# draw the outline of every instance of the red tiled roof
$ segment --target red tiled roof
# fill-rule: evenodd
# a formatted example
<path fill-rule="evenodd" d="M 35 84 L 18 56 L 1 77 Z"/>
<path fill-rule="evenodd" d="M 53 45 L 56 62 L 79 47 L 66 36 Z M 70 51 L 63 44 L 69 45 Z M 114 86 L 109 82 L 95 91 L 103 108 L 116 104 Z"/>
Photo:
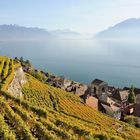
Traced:
<path fill-rule="evenodd" d="M 98 110 L 98 99 L 92 96 L 88 96 L 90 97 L 87 97 L 86 102 L 87 105 L 97 110 Z"/>

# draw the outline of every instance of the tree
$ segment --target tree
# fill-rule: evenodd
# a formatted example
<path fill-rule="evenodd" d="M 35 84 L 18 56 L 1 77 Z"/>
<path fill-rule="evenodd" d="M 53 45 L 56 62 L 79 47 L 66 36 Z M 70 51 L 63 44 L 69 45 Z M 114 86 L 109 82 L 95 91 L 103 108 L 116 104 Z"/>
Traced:
<path fill-rule="evenodd" d="M 18 61 L 18 57 L 15 57 L 15 60 Z"/>
<path fill-rule="evenodd" d="M 22 56 L 20 59 L 21 63 L 22 62 L 24 61 Z"/>
<path fill-rule="evenodd" d="M 131 86 L 130 92 L 128 96 L 128 102 L 131 103 L 135 103 L 136 101 L 136 97 L 134 91 L 134 86 Z"/>
<path fill-rule="evenodd" d="M 31 62 L 28 60 L 25 61 L 25 62 L 27 66 L 31 67 Z"/>

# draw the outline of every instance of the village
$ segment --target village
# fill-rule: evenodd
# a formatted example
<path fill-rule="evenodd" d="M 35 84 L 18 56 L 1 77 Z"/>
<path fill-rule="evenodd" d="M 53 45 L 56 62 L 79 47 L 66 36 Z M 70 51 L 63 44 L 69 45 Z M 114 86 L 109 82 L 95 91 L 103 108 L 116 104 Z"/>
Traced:
<path fill-rule="evenodd" d="M 95 109 L 115 118 L 119 120 L 123 120 L 123 118 L 125 115 L 129 115 L 140 116 L 140 89 L 132 88 L 134 87 L 128 88 L 126 87 L 122 89 L 116 88 L 108 85 L 108 83 L 104 81 L 97 79 L 93 80 L 90 85 L 87 85 L 76 82 L 69 80 L 66 79 L 62 76 L 51 76 L 47 81 L 50 85 L 63 89 L 69 92 L 73 92 L 75 94 L 79 95 L 84 101 L 87 105 Z M 132 97 L 130 97 L 130 94 L 132 94 Z M 134 95 L 134 100 L 133 97 L 133 93 Z"/>
<path fill-rule="evenodd" d="M 89 106 L 98 111 L 100 111 L 106 114 L 119 120 L 123 120 L 125 116 L 130 115 L 140 117 L 140 90 L 139 88 L 129 87 L 125 87 L 121 89 L 108 85 L 108 83 L 99 79 L 94 80 L 88 85 L 73 81 L 74 80 L 69 80 L 67 79 L 63 76 L 57 76 L 53 74 L 35 69 L 33 68 L 32 64 L 28 61 L 24 61 L 22 57 L 20 60 L 16 58 L 16 60 L 20 61 L 25 72 L 29 73 L 35 77 L 39 80 L 45 83 L 55 87 L 60 88 L 68 92 L 72 92 L 72 93 L 76 94 L 83 99 L 84 103 Z"/>

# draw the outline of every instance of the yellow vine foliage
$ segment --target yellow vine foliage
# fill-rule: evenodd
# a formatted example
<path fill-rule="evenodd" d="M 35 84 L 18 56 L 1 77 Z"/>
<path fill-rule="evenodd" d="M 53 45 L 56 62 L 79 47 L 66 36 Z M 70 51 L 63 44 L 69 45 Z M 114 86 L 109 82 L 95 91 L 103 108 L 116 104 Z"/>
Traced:
<path fill-rule="evenodd" d="M 15 69 L 20 66 L 20 63 L 15 62 L 14 60 L 6 57 L 0 57 L 0 81 L 2 88 L 0 91 L 0 139 L 7 139 L 14 140 L 18 139 L 37 140 L 35 139 L 44 140 L 139 140 L 140 136 L 140 130 L 129 125 L 129 124 L 116 120 L 89 107 L 83 103 L 82 99 L 72 93 L 69 93 L 61 89 L 50 86 L 39 81 L 30 75 L 26 73 L 27 81 L 28 81 L 23 87 L 23 98 L 17 98 L 6 92 L 7 87 L 13 78 Z"/>
<path fill-rule="evenodd" d="M 10 84 L 14 76 L 14 73 L 15 69 L 19 67 L 20 65 L 20 63 L 16 62 L 14 62 L 14 60 L 4 56 L 0 56 L 0 88 L 3 90 L 7 90 L 8 85 Z"/>

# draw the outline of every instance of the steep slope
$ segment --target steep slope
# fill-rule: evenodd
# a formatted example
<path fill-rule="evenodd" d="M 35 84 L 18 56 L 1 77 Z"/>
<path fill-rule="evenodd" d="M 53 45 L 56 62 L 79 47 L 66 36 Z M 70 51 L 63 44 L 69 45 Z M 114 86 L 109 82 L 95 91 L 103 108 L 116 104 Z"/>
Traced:
<path fill-rule="evenodd" d="M 84 104 L 80 98 L 75 95 L 42 83 L 30 75 L 26 74 L 27 81 L 22 90 L 23 94 L 22 98 L 17 98 L 6 92 L 6 88 L 0 91 L 0 139 L 24 139 L 55 140 L 64 140 L 73 139 L 78 140 L 76 139 L 85 140 L 83 139 L 92 140 L 96 139 L 105 140 L 122 140 L 120 139 L 138 140 L 140 136 L 140 130 L 133 127 L 125 123 L 116 120 L 101 113 L 96 111 L 89 107 Z"/>

